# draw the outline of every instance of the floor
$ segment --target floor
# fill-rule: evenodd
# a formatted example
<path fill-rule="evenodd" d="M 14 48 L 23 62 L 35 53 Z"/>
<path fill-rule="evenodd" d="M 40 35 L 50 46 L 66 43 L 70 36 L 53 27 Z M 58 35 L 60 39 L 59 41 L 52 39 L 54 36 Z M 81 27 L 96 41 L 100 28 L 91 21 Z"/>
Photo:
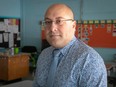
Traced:
<path fill-rule="evenodd" d="M 113 85 L 109 84 L 108 87 L 114 87 Z M 116 86 L 115 87 L 116 87 Z"/>
<path fill-rule="evenodd" d="M 27 80 L 33 80 L 34 76 L 33 73 L 30 73 L 28 77 L 23 78 L 10 81 L 6 81 L 0 80 L 0 87 L 4 85 L 12 84 L 13 83 L 22 81 Z"/>
<path fill-rule="evenodd" d="M 34 74 L 31 72 L 29 76 L 24 78 L 11 81 L 8 82 L 0 81 L 0 87 L 4 85 L 11 84 L 13 83 L 22 81 L 27 80 L 33 80 L 34 78 Z M 108 87 L 113 87 L 113 85 L 112 84 L 108 84 Z M 115 85 L 115 87 L 116 87 L 116 86 Z"/>

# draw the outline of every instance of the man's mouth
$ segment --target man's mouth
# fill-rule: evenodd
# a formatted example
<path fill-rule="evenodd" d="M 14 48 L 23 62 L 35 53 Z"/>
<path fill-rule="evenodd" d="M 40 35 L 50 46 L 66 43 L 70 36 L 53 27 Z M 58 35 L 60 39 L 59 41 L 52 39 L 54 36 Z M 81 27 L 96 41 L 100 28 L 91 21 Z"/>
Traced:
<path fill-rule="evenodd" d="M 51 38 L 58 38 L 60 36 L 58 35 L 50 35 Z"/>

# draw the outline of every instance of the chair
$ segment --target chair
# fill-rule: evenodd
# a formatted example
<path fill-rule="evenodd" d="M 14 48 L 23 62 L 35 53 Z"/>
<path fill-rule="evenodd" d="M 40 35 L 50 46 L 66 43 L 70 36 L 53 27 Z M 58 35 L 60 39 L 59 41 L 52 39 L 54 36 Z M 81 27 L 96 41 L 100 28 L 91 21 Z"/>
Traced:
<path fill-rule="evenodd" d="M 23 46 L 22 48 L 22 52 L 31 53 L 36 53 L 37 51 L 37 50 L 35 46 Z"/>
<path fill-rule="evenodd" d="M 112 85 L 112 87 L 116 87 L 116 78 L 108 78 L 108 83 Z"/>

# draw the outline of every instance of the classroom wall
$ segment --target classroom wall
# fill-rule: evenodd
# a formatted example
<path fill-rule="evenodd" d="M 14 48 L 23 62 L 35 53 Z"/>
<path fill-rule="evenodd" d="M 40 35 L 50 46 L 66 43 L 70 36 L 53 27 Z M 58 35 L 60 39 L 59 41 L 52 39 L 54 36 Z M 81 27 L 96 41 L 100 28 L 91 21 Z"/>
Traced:
<path fill-rule="evenodd" d="M 21 11 L 20 6 L 20 0 L 0 0 L 0 18 L 20 18 L 21 17 L 21 13 L 20 15 L 21 12 L 20 9 Z M 6 50 L 4 48 L 0 48 L 0 52 L 4 52 Z"/>
<path fill-rule="evenodd" d="M 38 21 L 43 20 L 43 18 L 45 11 L 50 4 L 57 3 L 64 3 L 70 5 L 70 6 L 73 10 L 75 15 L 75 19 L 77 20 L 80 19 L 80 0 L 0 0 L 0 16 L 17 17 L 21 18 L 21 44 L 22 46 L 27 45 L 35 45 L 38 49 L 39 52 L 41 49 L 41 28 Z M 82 12 L 83 10 L 82 19 L 84 20 L 105 19 L 116 19 L 116 4 L 115 6 L 116 0 L 83 0 L 83 7 Z M 96 51 L 98 51 L 105 61 L 112 61 L 113 59 L 113 54 L 115 54 L 116 52 L 116 48 L 95 48 Z"/>
<path fill-rule="evenodd" d="M 97 19 L 98 20 L 103 20 L 112 19 L 116 19 L 116 4 L 115 6 L 116 0 L 84 0 L 83 3 L 83 10 L 82 19 L 85 20 L 91 20 L 89 19 L 93 20 Z M 114 54 L 116 54 L 116 48 L 93 48 L 97 51 L 98 51 L 105 61 L 113 61 L 114 59 Z"/>
<path fill-rule="evenodd" d="M 77 20 L 80 19 L 80 0 L 33 0 L 35 1 L 27 0 L 22 0 L 23 6 L 21 7 L 23 7 L 22 11 L 23 15 L 23 27 L 22 25 L 23 31 L 23 45 L 35 44 L 38 48 L 39 49 L 41 49 L 41 28 L 39 24 L 37 23 L 41 20 L 43 20 L 43 18 L 45 11 L 50 4 L 57 3 L 65 3 L 69 5 L 73 10 L 75 15 L 75 19 Z M 96 0 L 83 0 L 83 8 L 81 10 L 83 11 L 82 16 L 82 20 L 88 20 L 101 19 L 99 20 L 106 19 L 116 19 L 116 4 L 115 6 L 116 0 Z M 103 57 L 105 61 L 112 61 L 114 59 L 112 55 L 116 53 L 116 48 L 95 48 L 95 50 L 99 52 L 102 57 Z"/>
<path fill-rule="evenodd" d="M 107 19 L 116 19 L 116 3 L 115 5 L 116 1 L 116 0 L 84 0 L 83 3 L 83 18 L 84 20 L 91 19 L 99 19 L 101 20 L 104 19 L 102 20 Z"/>
<path fill-rule="evenodd" d="M 9 17 L 16 18 L 20 18 L 20 0 L 0 0 L 0 17 Z"/>
<path fill-rule="evenodd" d="M 38 49 L 41 50 L 41 26 L 39 25 L 39 21 L 44 19 L 44 17 L 43 19 L 45 11 L 49 5 L 57 2 L 58 3 L 65 3 L 71 5 L 71 7 L 75 8 L 75 7 L 79 8 L 80 7 L 79 4 L 79 0 L 75 1 L 67 0 L 69 1 L 65 0 L 33 0 L 35 1 L 29 0 L 22 0 L 22 8 L 23 6 L 22 13 L 22 21 L 23 25 L 22 23 L 23 32 L 21 33 L 23 33 L 22 40 L 23 38 L 22 42 L 23 44 L 21 45 L 31 45 L 35 44 L 33 45 L 37 46 Z M 74 10 L 75 14 L 79 15 L 79 10 L 75 10 L 75 12 Z M 79 19 L 77 17 L 79 16 L 76 16 L 75 19 Z"/>

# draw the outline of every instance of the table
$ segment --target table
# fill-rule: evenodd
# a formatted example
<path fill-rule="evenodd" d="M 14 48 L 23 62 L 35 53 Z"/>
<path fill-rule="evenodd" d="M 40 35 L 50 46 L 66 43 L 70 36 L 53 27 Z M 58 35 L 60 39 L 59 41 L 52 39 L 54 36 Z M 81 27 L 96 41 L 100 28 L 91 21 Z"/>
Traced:
<path fill-rule="evenodd" d="M 17 79 L 25 77 L 29 75 L 29 55 L 28 54 L 20 53 L 22 54 L 10 55 L 0 55 L 0 80 L 4 80 L 8 81 Z"/>

